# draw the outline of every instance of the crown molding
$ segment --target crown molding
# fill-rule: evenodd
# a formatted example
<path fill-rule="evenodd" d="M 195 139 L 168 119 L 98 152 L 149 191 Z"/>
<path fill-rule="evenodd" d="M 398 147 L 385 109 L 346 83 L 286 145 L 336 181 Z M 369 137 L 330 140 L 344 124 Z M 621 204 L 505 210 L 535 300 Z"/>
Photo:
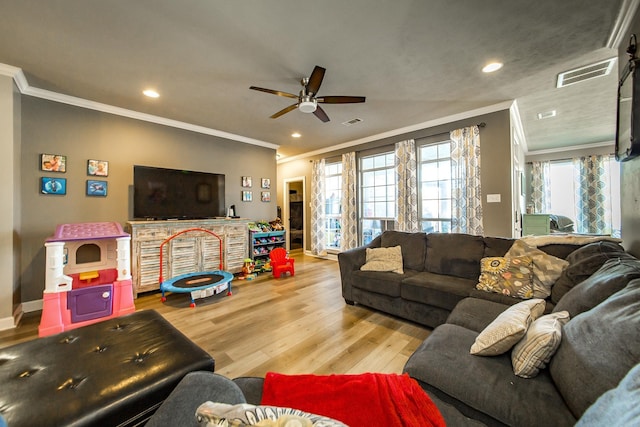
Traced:
<path fill-rule="evenodd" d="M 429 128 L 475 117 L 482 115 L 510 109 L 514 101 L 506 101 L 500 103 L 432 120 L 378 134 L 363 138 L 339 144 L 294 156 L 288 157 L 278 160 L 277 164 L 285 163 L 331 152 L 379 140 L 404 134 L 415 131 Z"/>
<path fill-rule="evenodd" d="M 606 47 L 612 49 L 618 49 L 621 45 L 628 35 L 627 33 L 630 27 L 636 12 L 640 3 L 640 0 L 624 0 L 609 37 L 606 44 Z"/>
<path fill-rule="evenodd" d="M 566 147 L 546 149 L 537 150 L 533 151 L 529 151 L 524 154 L 527 156 L 534 156 L 546 154 L 551 154 L 568 152 L 573 151 L 586 149 L 590 149 L 602 147 L 609 147 L 613 148 L 616 142 L 612 141 L 603 141 L 603 142 L 575 145 Z"/>
<path fill-rule="evenodd" d="M 30 86 L 23 72 L 20 68 L 0 63 L 0 75 L 8 76 L 13 78 L 18 88 L 22 94 L 60 103 L 134 119 L 213 136 L 244 143 L 277 150 L 279 145 L 234 134 L 210 128 L 127 109 L 84 99 Z"/>

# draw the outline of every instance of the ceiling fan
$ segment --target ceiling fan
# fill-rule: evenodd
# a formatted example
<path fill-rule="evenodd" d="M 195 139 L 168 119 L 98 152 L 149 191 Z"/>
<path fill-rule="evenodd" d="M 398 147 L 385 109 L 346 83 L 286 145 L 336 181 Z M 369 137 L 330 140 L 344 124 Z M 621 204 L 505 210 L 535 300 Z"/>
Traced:
<path fill-rule="evenodd" d="M 316 65 L 310 77 L 301 79 L 302 88 L 299 95 L 253 86 L 249 87 L 251 89 L 289 98 L 297 99 L 297 102 L 277 112 L 269 117 L 275 119 L 297 108 L 302 112 L 307 113 L 312 113 L 322 121 L 327 122 L 330 120 L 326 113 L 318 104 L 322 103 L 329 104 L 360 103 L 365 102 L 365 97 L 357 96 L 328 96 L 318 97 L 317 94 L 323 80 L 326 69 Z"/>

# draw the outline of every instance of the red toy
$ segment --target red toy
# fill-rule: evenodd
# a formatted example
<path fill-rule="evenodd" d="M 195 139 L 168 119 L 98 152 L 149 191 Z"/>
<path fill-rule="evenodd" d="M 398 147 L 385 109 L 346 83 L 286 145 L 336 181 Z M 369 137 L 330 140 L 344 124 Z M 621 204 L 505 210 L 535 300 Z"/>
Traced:
<path fill-rule="evenodd" d="M 271 251 L 269 255 L 271 263 L 271 267 L 275 278 L 279 278 L 282 272 L 289 272 L 292 277 L 295 273 L 294 268 L 294 264 L 295 260 L 293 258 L 289 258 L 287 252 L 284 248 L 276 248 Z"/>

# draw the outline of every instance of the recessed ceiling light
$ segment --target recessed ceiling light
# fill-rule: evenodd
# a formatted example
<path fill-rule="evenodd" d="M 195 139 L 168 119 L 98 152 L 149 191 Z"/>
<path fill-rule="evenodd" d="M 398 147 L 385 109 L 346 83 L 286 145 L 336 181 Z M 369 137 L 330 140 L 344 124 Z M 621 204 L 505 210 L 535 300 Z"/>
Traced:
<path fill-rule="evenodd" d="M 486 65 L 482 69 L 483 72 L 488 73 L 494 72 L 502 68 L 503 66 L 503 64 L 499 62 L 493 62 Z"/>
<path fill-rule="evenodd" d="M 300 138 L 301 136 L 301 134 L 297 132 L 294 132 L 291 136 L 294 138 Z"/>
<path fill-rule="evenodd" d="M 148 97 L 153 98 L 157 98 L 160 96 L 158 92 L 152 89 L 148 89 L 143 91 L 143 94 Z"/>

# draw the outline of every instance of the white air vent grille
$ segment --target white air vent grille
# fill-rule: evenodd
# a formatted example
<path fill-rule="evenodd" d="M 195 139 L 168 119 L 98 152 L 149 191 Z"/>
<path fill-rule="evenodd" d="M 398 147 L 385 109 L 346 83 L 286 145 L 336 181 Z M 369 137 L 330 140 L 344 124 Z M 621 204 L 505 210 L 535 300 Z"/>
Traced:
<path fill-rule="evenodd" d="M 608 75 L 613 69 L 613 67 L 617 58 L 612 58 L 610 59 L 571 70 L 558 74 L 557 87 L 560 88 L 591 79 Z"/>
<path fill-rule="evenodd" d="M 363 120 L 359 118 L 356 118 L 352 119 L 342 123 L 342 124 L 346 126 L 350 126 L 354 124 L 362 122 Z"/>

